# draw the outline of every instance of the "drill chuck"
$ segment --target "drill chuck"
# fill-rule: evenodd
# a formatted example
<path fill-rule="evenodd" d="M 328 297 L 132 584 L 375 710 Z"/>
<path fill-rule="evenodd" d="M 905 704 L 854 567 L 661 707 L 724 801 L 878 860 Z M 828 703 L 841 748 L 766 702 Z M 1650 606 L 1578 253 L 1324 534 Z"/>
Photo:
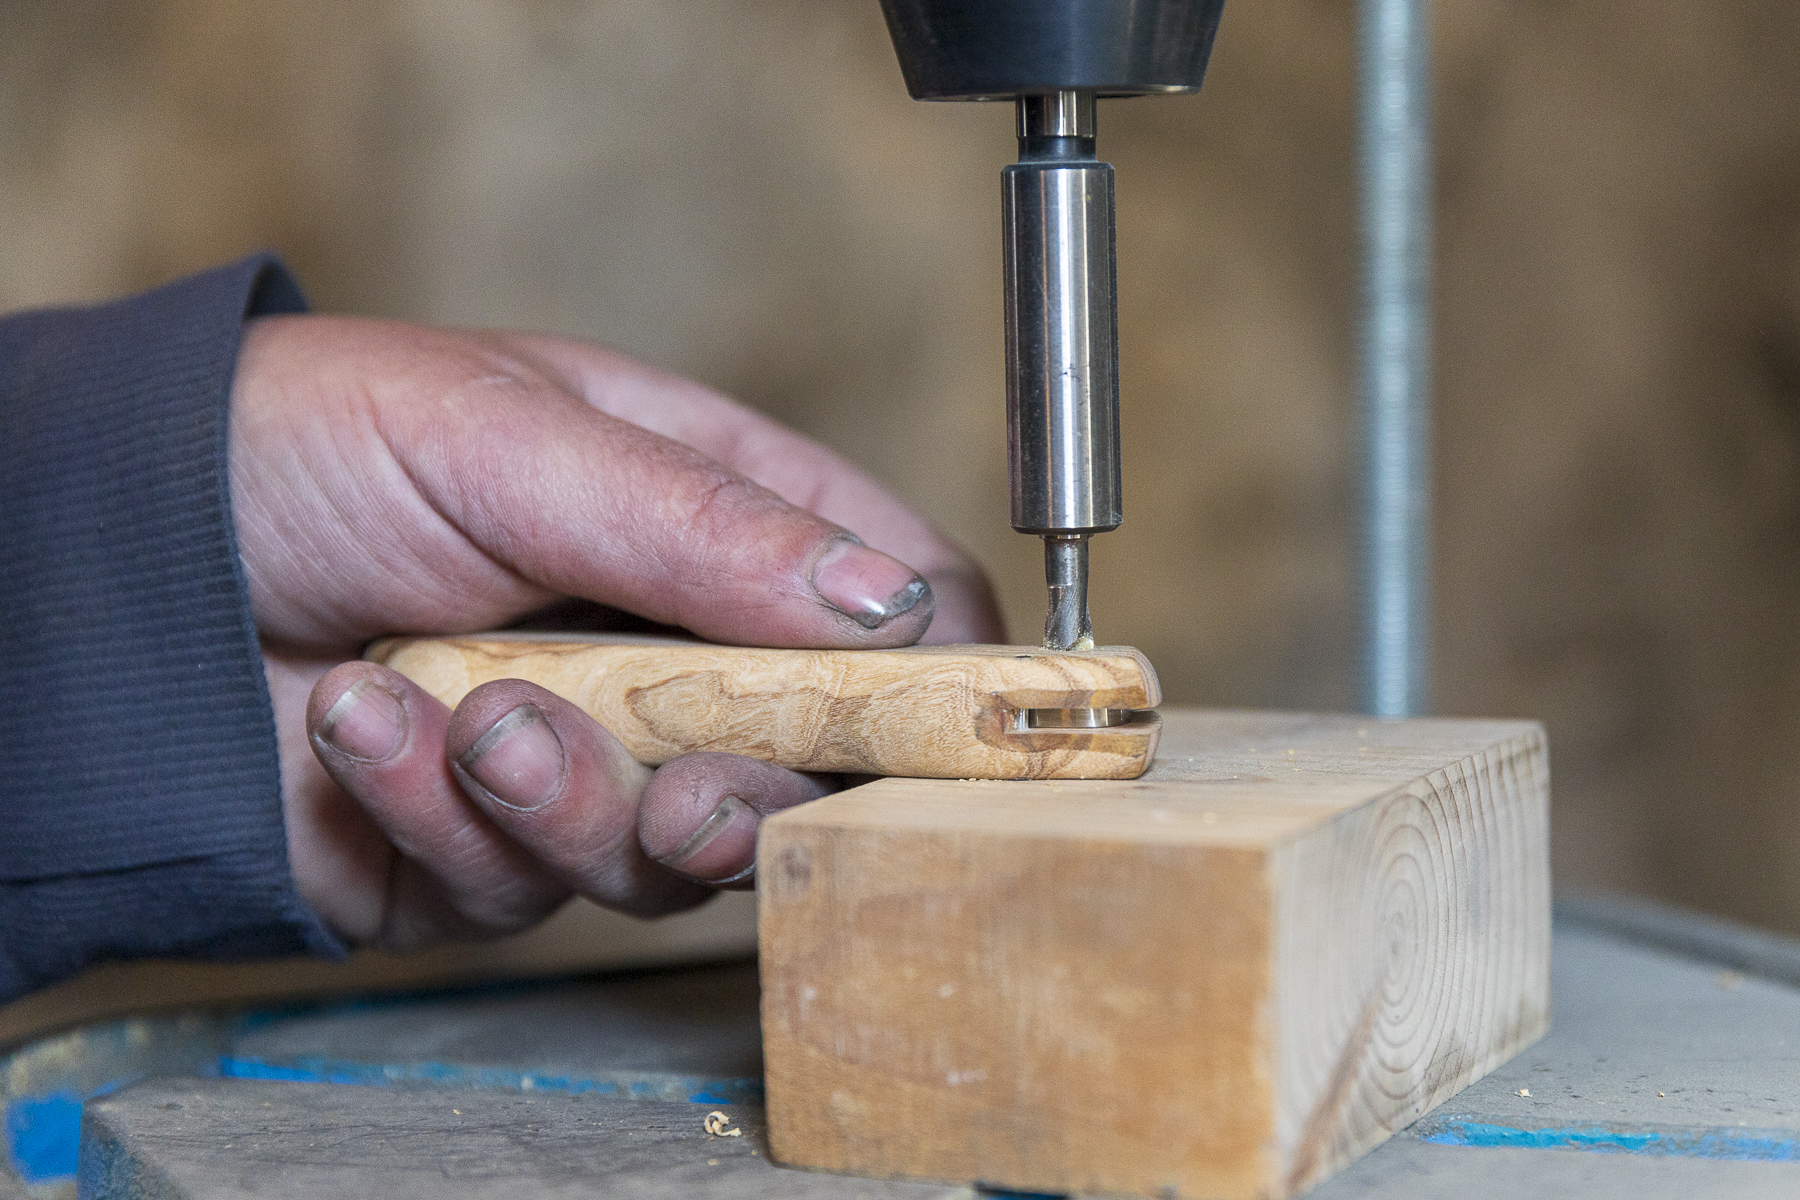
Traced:
<path fill-rule="evenodd" d="M 1003 169 L 1004 266 L 1011 519 L 1014 529 L 1043 537 L 1050 604 L 1043 645 L 1060 650 L 1092 647 L 1087 598 L 1089 539 L 1122 523 L 1118 396 L 1114 194 L 1112 167 L 1095 159 L 1095 97 L 1196 91 L 1201 87 L 1223 0 L 880 0 L 909 91 L 917 99 L 1016 99 L 1020 161 Z"/>

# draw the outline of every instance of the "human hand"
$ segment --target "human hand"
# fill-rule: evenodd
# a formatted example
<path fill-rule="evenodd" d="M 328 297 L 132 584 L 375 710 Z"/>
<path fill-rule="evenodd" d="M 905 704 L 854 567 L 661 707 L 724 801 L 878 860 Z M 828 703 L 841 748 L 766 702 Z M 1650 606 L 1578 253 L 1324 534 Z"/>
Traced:
<path fill-rule="evenodd" d="M 451 710 L 393 671 L 353 659 L 370 639 L 389 632 L 448 633 L 495 628 L 567 596 L 595 602 L 722 642 L 765 646 L 876 647 L 1001 639 L 996 607 L 984 576 L 965 555 L 865 475 L 821 447 L 705 389 L 584 343 L 519 335 L 447 331 L 366 320 L 308 316 L 259 318 L 247 326 L 232 394 L 230 458 L 234 519 L 275 706 L 291 867 L 301 896 L 346 940 L 403 949 L 442 938 L 499 935 L 535 922 L 577 891 L 613 908 L 648 914 L 689 906 L 749 875 L 761 816 L 828 792 L 835 783 L 732 755 L 690 754 L 651 772 L 575 706 L 521 680 L 483 685 Z"/>

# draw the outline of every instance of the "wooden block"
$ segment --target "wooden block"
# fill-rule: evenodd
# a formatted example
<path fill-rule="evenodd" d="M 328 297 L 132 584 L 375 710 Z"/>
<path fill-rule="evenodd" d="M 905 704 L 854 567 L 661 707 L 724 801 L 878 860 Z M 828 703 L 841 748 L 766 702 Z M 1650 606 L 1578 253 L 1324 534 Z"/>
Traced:
<path fill-rule="evenodd" d="M 692 751 L 724 751 L 764 759 L 797 770 L 958 779 L 1130 779 L 1146 771 L 1154 755 L 1160 724 L 1151 710 L 1162 700 L 1155 673 L 1143 656 L 1129 647 L 1060 653 L 1029 647 L 970 645 L 858 651 L 742 648 L 671 638 L 624 635 L 485 634 L 471 637 L 389 639 L 373 644 L 366 657 L 394 668 L 451 706 L 481 683 L 508 678 L 528 679 L 579 705 L 616 736 L 638 760 L 651 766 Z M 1036 710 L 1091 709 L 1133 710 L 1129 723 L 1098 729 L 1028 728 L 1022 714 Z"/>
<path fill-rule="evenodd" d="M 1537 1039 L 1549 1026 L 1548 747 L 1536 722 L 1377 719 L 1173 710 L 1164 714 L 1163 747 L 1152 770 L 1137 782 L 959 782 L 887 779 L 767 818 L 760 834 L 758 880 L 766 1086 L 773 1151 L 782 1163 L 875 1176 L 977 1181 L 1023 1191 L 1166 1197 L 1281 1197 L 1316 1183 Z"/>

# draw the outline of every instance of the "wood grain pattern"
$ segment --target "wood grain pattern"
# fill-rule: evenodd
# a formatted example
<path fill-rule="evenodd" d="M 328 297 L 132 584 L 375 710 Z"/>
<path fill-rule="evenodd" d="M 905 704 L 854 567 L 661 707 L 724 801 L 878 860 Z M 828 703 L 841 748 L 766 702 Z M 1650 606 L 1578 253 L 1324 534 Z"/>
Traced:
<path fill-rule="evenodd" d="M 451 706 L 481 683 L 512 677 L 535 682 L 580 706 L 617 737 L 638 760 L 652 766 L 693 750 L 745 754 L 799 770 L 958 779 L 1129 779 L 1143 773 L 1153 759 L 1160 724 L 1146 712 L 1125 725 L 1091 730 L 1017 729 L 1015 717 L 1020 710 L 1054 708 L 1154 709 L 1162 700 L 1155 673 L 1143 656 L 1129 647 L 1057 654 L 1030 647 L 972 645 L 860 651 L 757 649 L 630 635 L 483 635 L 468 638 L 388 639 L 371 646 L 367 658 L 390 665 Z"/>
<path fill-rule="evenodd" d="M 1176 710 L 1165 714 L 1163 746 L 1153 770 L 1135 782 L 880 781 L 773 817 L 762 828 L 758 866 L 765 1059 L 773 1150 L 784 1163 L 881 1176 L 983 1181 L 1021 1190 L 1166 1197 L 1288 1196 L 1320 1180 L 1542 1035 L 1549 1014 L 1548 762 L 1543 730 L 1533 722 L 1415 721 Z"/>

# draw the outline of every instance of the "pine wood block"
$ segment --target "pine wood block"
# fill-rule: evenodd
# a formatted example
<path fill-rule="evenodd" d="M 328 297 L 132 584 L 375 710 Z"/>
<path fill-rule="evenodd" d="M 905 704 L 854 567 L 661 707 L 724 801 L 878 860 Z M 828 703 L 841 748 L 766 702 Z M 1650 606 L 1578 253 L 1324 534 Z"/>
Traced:
<path fill-rule="evenodd" d="M 1128 646 L 1064 653 L 1023 646 L 966 645 L 854 651 L 748 648 L 642 635 L 517 634 L 493 633 L 465 637 L 395 638 L 374 643 L 366 657 L 391 666 L 452 707 L 477 685 L 514 677 L 538 684 L 585 709 L 642 763 L 657 765 L 686 752 L 715 751 L 748 755 L 797 770 L 958 779 L 1130 779 L 1147 770 L 1158 742 L 1160 688 L 1148 660 Z M 1128 723 L 1097 729 L 1029 728 L 1021 715 L 1038 709 L 1127 709 L 1135 714 Z"/>
<path fill-rule="evenodd" d="M 1318 1182 L 1536 1040 L 1549 1026 L 1548 746 L 1536 722 L 1412 720 L 1169 710 L 1155 766 L 1137 782 L 879 781 L 766 819 L 760 836 L 758 873 L 766 1087 L 773 1154 L 786 1164 L 874 1176 L 974 1181 L 1025 1191 L 1156 1197 L 1283 1197 Z"/>

